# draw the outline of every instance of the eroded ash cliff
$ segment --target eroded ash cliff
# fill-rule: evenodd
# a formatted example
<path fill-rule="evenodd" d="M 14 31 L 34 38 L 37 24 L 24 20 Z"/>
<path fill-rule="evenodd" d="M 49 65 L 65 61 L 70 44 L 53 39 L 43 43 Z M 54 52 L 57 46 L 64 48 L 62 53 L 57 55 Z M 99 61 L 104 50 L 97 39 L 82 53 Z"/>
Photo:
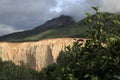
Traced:
<path fill-rule="evenodd" d="M 74 39 L 72 38 L 57 38 L 55 39 L 51 39 L 43 40 L 35 42 L 26 42 L 16 43 L 4 42 L 0 42 L 0 58 L 4 61 L 9 60 L 13 62 L 18 65 L 19 65 L 21 61 L 25 63 L 26 64 L 31 65 L 29 66 L 37 70 L 41 70 L 42 68 L 47 66 L 55 62 L 56 62 L 57 57 L 58 57 L 61 50 L 65 51 L 63 50 L 67 49 L 65 47 L 69 45 L 71 45 L 72 47 Z M 86 40 L 86 39 L 82 39 L 83 41 L 84 44 Z"/>

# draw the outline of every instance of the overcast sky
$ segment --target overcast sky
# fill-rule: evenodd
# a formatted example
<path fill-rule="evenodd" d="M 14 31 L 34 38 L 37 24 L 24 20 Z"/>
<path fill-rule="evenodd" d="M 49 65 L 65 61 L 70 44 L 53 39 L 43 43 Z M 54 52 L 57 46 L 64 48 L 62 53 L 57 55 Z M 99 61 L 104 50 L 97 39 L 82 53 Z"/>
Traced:
<path fill-rule="evenodd" d="M 87 11 L 93 12 L 94 13 L 92 9 L 91 10 L 91 6 L 98 6 L 100 7 L 100 11 L 103 12 L 103 11 L 106 12 L 116 13 L 120 12 L 120 0 L 0 0 L 0 35 L 2 35 L 14 32 L 19 31 L 30 29 L 31 29 L 39 25 L 44 23 L 46 21 L 59 16 L 63 14 L 66 15 L 72 16 L 75 18 L 73 19 L 79 20 L 85 17 L 85 14 L 83 14 Z"/>

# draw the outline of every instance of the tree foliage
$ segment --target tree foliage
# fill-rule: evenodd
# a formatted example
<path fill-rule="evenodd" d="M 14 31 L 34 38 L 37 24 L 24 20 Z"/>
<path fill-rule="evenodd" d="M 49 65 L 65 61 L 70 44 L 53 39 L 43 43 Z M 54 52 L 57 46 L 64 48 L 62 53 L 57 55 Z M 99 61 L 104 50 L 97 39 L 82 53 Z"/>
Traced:
<path fill-rule="evenodd" d="M 24 64 L 23 64 L 20 66 L 15 65 L 15 64 L 10 61 L 4 61 L 0 60 L 0 80 L 39 80 L 38 76 L 38 72 L 32 69 Z"/>
<path fill-rule="evenodd" d="M 87 17 L 87 23 L 84 23 L 88 25 L 90 24 L 88 33 L 91 40 L 88 40 L 83 48 L 81 45 L 84 45 L 79 43 L 79 40 L 74 42 L 74 44 L 72 47 L 68 46 L 66 51 L 62 51 L 59 56 L 57 60 L 57 63 L 50 66 L 42 70 L 41 74 L 45 76 L 44 77 L 42 76 L 40 77 L 44 80 L 120 80 L 120 38 L 114 35 L 110 35 L 110 33 L 108 33 L 104 32 L 104 28 L 106 24 L 106 19 L 103 18 L 107 18 L 109 20 L 106 15 L 102 15 L 98 13 L 98 7 L 92 7 L 96 12 L 95 16 L 96 20 L 97 21 L 92 21 L 91 16 L 89 12 L 86 13 Z M 119 21 L 115 20 L 112 21 L 114 22 L 113 25 L 115 22 L 115 25 L 119 25 Z"/>

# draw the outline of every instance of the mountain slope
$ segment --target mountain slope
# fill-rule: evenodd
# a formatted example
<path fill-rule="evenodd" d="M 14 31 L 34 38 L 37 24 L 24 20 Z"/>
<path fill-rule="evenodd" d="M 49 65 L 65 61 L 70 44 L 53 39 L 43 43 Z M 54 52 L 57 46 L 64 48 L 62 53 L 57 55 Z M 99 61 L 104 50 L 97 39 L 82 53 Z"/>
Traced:
<path fill-rule="evenodd" d="M 28 41 L 35 40 L 39 40 L 44 38 L 41 38 L 48 34 L 52 32 L 54 30 L 58 29 L 59 28 L 63 28 L 69 25 L 74 23 L 74 21 L 72 17 L 68 16 L 61 15 L 60 17 L 52 19 L 53 20 L 50 20 L 43 24 L 31 30 L 30 30 L 19 32 L 14 33 L 3 36 L 0 37 L 0 41 L 26 41 L 30 40 Z M 35 38 L 33 40 L 33 37 L 35 37 L 35 36 L 37 37 Z M 41 36 L 38 36 L 36 35 L 40 35 Z"/>
<path fill-rule="evenodd" d="M 88 24 L 85 24 L 85 23 L 87 20 L 87 18 L 84 18 L 83 20 L 76 22 L 74 22 L 73 18 L 69 16 L 61 15 L 60 17 L 52 19 L 53 20 L 50 20 L 43 24 L 31 30 L 20 32 L 10 34 L 3 36 L 0 37 L 0 41 L 14 41 L 18 42 L 25 41 L 36 41 L 44 39 L 53 38 L 59 38 L 74 37 L 74 38 L 79 37 L 85 37 L 84 35 L 86 30 L 88 30 Z M 103 15 L 102 20 L 106 23 L 104 29 L 105 31 L 111 32 L 116 34 L 117 32 L 117 35 L 120 31 L 120 26 L 117 26 L 117 27 L 113 25 L 113 20 L 119 20 L 120 22 L 120 16 L 119 14 L 101 13 L 99 14 Z M 94 23 L 96 20 L 96 19 L 95 15 L 92 15 L 91 17 Z M 113 28 L 115 28 L 111 31 L 110 31 L 112 27 Z M 96 25 L 95 23 L 94 26 Z"/>

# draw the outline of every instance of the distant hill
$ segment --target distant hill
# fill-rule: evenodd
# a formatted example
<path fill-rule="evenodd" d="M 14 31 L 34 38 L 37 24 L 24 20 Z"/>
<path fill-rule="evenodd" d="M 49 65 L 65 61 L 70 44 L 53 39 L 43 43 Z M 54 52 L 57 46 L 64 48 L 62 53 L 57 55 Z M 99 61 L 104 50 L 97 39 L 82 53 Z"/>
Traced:
<path fill-rule="evenodd" d="M 84 39 L 85 35 L 84 35 L 86 30 L 88 30 L 88 28 L 86 24 L 85 25 L 86 19 L 85 17 L 83 20 L 77 22 L 76 23 L 72 17 L 64 15 L 61 15 L 61 16 L 48 21 L 41 25 L 31 30 L 30 30 L 19 32 L 14 33 L 6 35 L 0 37 L 0 41 L 8 41 L 15 42 L 30 41 L 34 41 L 46 39 L 53 38 L 72 38 L 70 37 L 74 38 L 83 37 Z M 108 32 L 109 32 L 120 34 L 120 26 L 117 27 L 113 26 L 113 21 L 111 20 L 119 20 L 120 22 L 120 15 L 118 14 L 114 14 L 106 13 L 104 14 L 102 13 L 99 14 L 104 15 L 103 21 L 106 22 L 104 29 Z M 96 21 L 95 15 L 93 15 L 91 16 L 93 21 Z M 111 28 L 113 28 L 113 31 L 111 31 Z"/>

